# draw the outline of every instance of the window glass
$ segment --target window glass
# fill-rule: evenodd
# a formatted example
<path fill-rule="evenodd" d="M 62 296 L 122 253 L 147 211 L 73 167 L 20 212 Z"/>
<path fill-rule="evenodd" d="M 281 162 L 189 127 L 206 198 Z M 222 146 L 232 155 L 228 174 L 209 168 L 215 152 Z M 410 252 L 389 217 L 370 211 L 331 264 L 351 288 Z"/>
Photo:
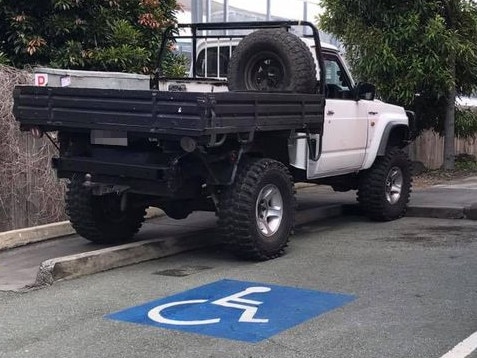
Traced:
<path fill-rule="evenodd" d="M 326 74 L 326 96 L 329 98 L 336 98 L 347 99 L 351 98 L 351 89 L 350 81 L 345 71 L 337 57 L 333 55 L 326 54 L 324 57 L 324 61 Z"/>
<path fill-rule="evenodd" d="M 204 77 L 219 77 L 224 78 L 227 76 L 227 72 L 228 64 L 230 56 L 230 51 L 234 49 L 229 46 L 221 46 L 219 47 L 210 47 L 205 50 L 200 51 L 197 60 L 196 66 L 197 76 Z M 207 56 L 205 55 L 207 52 Z"/>

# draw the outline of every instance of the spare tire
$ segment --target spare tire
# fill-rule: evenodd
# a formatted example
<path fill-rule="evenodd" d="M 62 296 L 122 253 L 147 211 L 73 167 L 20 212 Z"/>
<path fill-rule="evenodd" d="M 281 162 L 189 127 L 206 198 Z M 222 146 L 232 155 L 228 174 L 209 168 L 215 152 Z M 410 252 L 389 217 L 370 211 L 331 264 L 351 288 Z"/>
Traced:
<path fill-rule="evenodd" d="M 256 31 L 248 35 L 237 45 L 230 58 L 228 70 L 228 88 L 232 91 L 278 91 L 282 92 L 286 91 L 306 93 L 314 93 L 317 87 L 316 72 L 316 66 L 310 50 L 301 39 L 283 29 L 267 29 Z"/>

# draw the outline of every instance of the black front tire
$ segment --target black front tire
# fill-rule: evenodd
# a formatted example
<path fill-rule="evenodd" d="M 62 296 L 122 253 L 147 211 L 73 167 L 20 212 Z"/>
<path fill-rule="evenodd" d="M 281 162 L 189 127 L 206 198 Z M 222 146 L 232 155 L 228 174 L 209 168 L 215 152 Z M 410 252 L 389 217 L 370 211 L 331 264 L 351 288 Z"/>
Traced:
<path fill-rule="evenodd" d="M 358 192 L 358 200 L 363 211 L 370 219 L 378 221 L 389 221 L 397 219 L 405 215 L 409 201 L 412 187 L 412 164 L 409 158 L 405 152 L 398 148 L 390 148 L 384 156 L 376 158 L 375 162 L 372 167 L 361 174 Z"/>
<path fill-rule="evenodd" d="M 310 50 L 300 38 L 282 29 L 266 29 L 256 31 L 245 37 L 234 50 L 230 58 L 227 77 L 229 90 L 236 91 L 287 91 L 305 93 L 315 93 L 317 86 L 315 63 Z"/>
<path fill-rule="evenodd" d="M 144 220 L 145 212 L 145 207 L 135 207 L 128 205 L 121 209 L 121 197 L 115 194 L 110 194 L 102 196 L 93 196 L 90 190 L 83 186 L 83 182 L 79 176 L 74 176 L 68 185 L 68 190 L 66 194 L 66 211 L 72 225 L 78 234 L 90 241 L 95 243 L 106 244 L 122 243 L 131 241 L 133 237 L 139 230 Z"/>
<path fill-rule="evenodd" d="M 230 251 L 237 256 L 245 259 L 262 261 L 275 258 L 284 254 L 284 250 L 288 243 L 294 225 L 296 206 L 295 191 L 291 175 L 286 167 L 280 162 L 269 159 L 244 159 L 244 162 L 240 164 L 235 183 L 224 191 L 220 204 L 219 215 L 219 226 L 224 241 Z"/>

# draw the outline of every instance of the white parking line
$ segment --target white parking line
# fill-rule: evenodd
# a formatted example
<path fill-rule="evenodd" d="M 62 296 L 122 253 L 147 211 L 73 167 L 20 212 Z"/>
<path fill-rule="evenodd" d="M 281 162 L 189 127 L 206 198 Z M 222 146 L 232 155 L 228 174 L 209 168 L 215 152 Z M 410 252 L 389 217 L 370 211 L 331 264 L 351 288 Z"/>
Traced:
<path fill-rule="evenodd" d="M 442 358 L 464 358 L 471 354 L 473 351 L 477 349 L 477 331 L 457 345 L 450 351 L 441 357 Z"/>

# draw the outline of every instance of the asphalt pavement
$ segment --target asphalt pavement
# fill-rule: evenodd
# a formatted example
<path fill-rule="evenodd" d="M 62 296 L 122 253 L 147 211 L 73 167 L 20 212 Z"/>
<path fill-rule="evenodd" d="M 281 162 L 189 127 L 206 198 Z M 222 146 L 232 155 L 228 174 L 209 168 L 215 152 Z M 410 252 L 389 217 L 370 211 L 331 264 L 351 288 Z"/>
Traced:
<path fill-rule="evenodd" d="M 206 248 L 65 281 L 25 293 L 0 292 L 0 358 L 108 358 L 112 357 L 239 358 L 476 358 L 475 336 L 477 328 L 477 260 L 477 221 L 405 217 L 391 222 L 373 223 L 361 216 L 341 216 L 298 226 L 285 256 L 264 262 L 248 262 L 239 260 L 218 248 Z M 458 354 L 446 355 L 460 345 L 469 348 Z M 208 324 L 202 321 L 211 319 L 215 322 Z"/>
<path fill-rule="evenodd" d="M 476 278 L 477 176 L 441 185 L 413 189 L 407 217 L 392 222 L 376 223 L 358 215 L 355 192 L 335 193 L 328 187 L 299 185 L 297 227 L 286 255 L 276 260 L 254 263 L 237 260 L 216 245 L 216 219 L 213 213 L 195 213 L 180 222 L 158 215 L 148 219 L 133 243 L 107 247 L 90 243 L 77 235 L 72 235 L 67 223 L 0 234 L 0 245 L 4 236 L 9 247 L 0 251 L 0 292 L 0 299 L 0 357 L 152 357 L 296 357 L 477 358 L 477 283 Z M 210 318 L 219 324 L 215 327 L 205 324 Z M 187 329 L 183 322 L 195 324 Z"/>
<path fill-rule="evenodd" d="M 160 215 L 147 220 L 134 242 L 129 244 L 107 247 L 90 243 L 77 235 L 71 235 L 71 227 L 66 223 L 0 233 L 0 250 L 5 243 L 4 249 L 0 251 L 0 290 L 22 291 L 51 284 L 55 281 L 77 277 L 175 254 L 189 250 L 215 245 L 217 236 L 214 232 L 216 219 L 213 213 L 194 213 L 188 219 L 177 221 Z M 477 220 L 477 176 L 467 178 L 425 188 L 415 188 L 412 193 L 407 216 L 448 219 L 464 219 Z M 308 185 L 298 184 L 298 207 L 297 222 L 298 226 L 320 220 L 347 214 L 359 214 L 355 192 L 335 192 L 327 186 Z"/>

